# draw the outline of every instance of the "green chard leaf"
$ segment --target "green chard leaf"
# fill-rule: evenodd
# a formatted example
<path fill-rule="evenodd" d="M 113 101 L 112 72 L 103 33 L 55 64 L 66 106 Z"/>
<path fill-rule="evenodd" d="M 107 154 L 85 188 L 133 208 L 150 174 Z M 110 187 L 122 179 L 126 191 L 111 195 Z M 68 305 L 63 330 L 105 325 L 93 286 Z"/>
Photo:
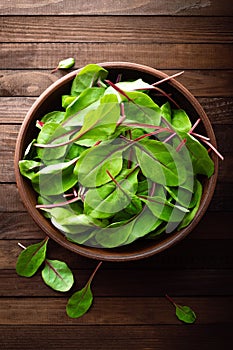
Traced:
<path fill-rule="evenodd" d="M 112 181 L 102 186 L 97 188 L 89 189 L 85 197 L 84 208 L 84 212 L 96 218 L 108 218 L 112 216 L 124 208 L 128 208 L 137 189 L 137 175 L 140 169 L 136 169 L 133 171 L 128 169 L 128 171 L 123 170 L 121 175 L 120 173 L 115 179 L 116 183 Z M 115 184 L 119 181 L 118 185 Z"/>
<path fill-rule="evenodd" d="M 194 323 L 196 319 L 196 316 L 194 312 L 191 308 L 187 306 L 183 306 L 176 304 L 176 315 L 178 319 L 186 323 Z"/>
<path fill-rule="evenodd" d="M 79 96 L 78 96 L 67 106 L 65 114 L 65 124 L 70 126 L 71 124 L 66 120 L 70 117 L 76 115 L 77 115 L 78 118 L 78 112 L 93 104 L 95 102 L 99 100 L 104 93 L 104 88 L 96 87 L 89 87 L 84 90 L 83 90 Z M 72 118 L 73 123 L 72 126 L 75 126 L 74 122 L 74 118 Z M 79 121 L 78 125 L 81 125 Z"/>
<path fill-rule="evenodd" d="M 80 144 L 86 146 L 93 146 L 96 142 L 100 140 L 102 141 L 107 139 L 115 131 L 117 122 L 120 116 L 120 109 L 118 103 L 105 103 L 99 105 L 96 110 L 91 111 L 85 115 L 82 128 L 80 130 L 74 137 L 73 139 L 75 143 Z"/>
<path fill-rule="evenodd" d="M 172 115 L 171 107 L 169 102 L 167 102 L 161 106 L 161 114 L 170 124 L 171 122 L 171 113 Z"/>
<path fill-rule="evenodd" d="M 62 106 L 63 108 L 67 108 L 76 98 L 76 96 L 66 95 L 62 95 Z"/>
<path fill-rule="evenodd" d="M 37 146 L 37 154 L 39 158 L 43 160 L 44 163 L 58 159 L 64 157 L 67 151 L 67 145 L 61 146 L 55 146 L 58 144 L 69 141 L 73 131 L 69 131 L 65 128 L 58 122 L 51 122 L 44 124 L 38 136 L 35 146 Z M 48 148 L 42 146 L 46 144 L 50 144 L 54 147 L 50 147 Z"/>
<path fill-rule="evenodd" d="M 64 59 L 60 61 L 58 65 L 58 69 L 68 69 L 73 67 L 75 63 L 75 59 L 73 58 L 66 58 L 68 59 Z"/>
<path fill-rule="evenodd" d="M 172 125 L 177 131 L 184 132 L 188 133 L 192 126 L 192 125 L 188 116 L 184 110 L 180 109 L 174 109 L 172 112 Z"/>
<path fill-rule="evenodd" d="M 74 280 L 72 272 L 69 268 L 65 262 L 60 261 L 56 260 L 52 260 L 46 259 L 45 262 L 45 266 L 43 270 L 42 271 L 42 276 L 43 280 L 48 286 L 57 291 L 65 292 L 69 290 L 72 286 L 74 282 Z"/>
<path fill-rule="evenodd" d="M 164 144 L 163 142 L 155 140 L 147 140 L 143 139 L 136 144 L 136 151 L 137 159 L 141 169 L 144 176 L 155 182 L 160 184 L 172 186 L 176 186 L 182 184 L 185 180 L 187 175 L 186 170 L 184 166 L 184 159 L 168 144 Z"/>
<path fill-rule="evenodd" d="M 214 164 L 208 153 L 207 149 L 197 140 L 191 135 L 190 134 L 186 134 L 185 139 L 186 137 L 186 146 L 189 151 L 190 152 L 193 165 L 193 169 L 195 174 L 200 174 L 205 175 L 209 178 L 213 173 L 214 171 Z"/>
<path fill-rule="evenodd" d="M 93 300 L 93 296 L 91 288 L 91 284 L 93 279 L 95 275 L 102 263 L 101 261 L 97 266 L 84 287 L 80 290 L 76 292 L 72 295 L 68 301 L 66 308 L 67 315 L 72 318 L 78 318 L 84 315 L 90 308 L 92 304 Z"/>
<path fill-rule="evenodd" d="M 103 80 L 107 77 L 108 73 L 105 69 L 98 65 L 94 64 L 89 64 L 84 67 L 77 75 L 73 81 L 71 89 L 71 95 L 79 95 L 82 91 L 86 89 L 86 88 L 93 87 L 99 79 Z"/>
<path fill-rule="evenodd" d="M 57 70 L 62 69 L 68 69 L 73 67 L 75 63 L 75 59 L 73 58 L 66 58 L 68 59 L 64 59 L 60 61 L 59 62 L 56 68 L 54 68 L 51 72 L 51 73 L 55 73 Z"/>
<path fill-rule="evenodd" d="M 186 214 L 183 219 L 178 228 L 179 230 L 189 225 L 190 222 L 192 221 L 196 214 L 199 208 L 202 196 L 202 187 L 201 183 L 197 180 L 195 182 L 195 189 L 193 197 L 193 206 L 189 213 Z"/>
<path fill-rule="evenodd" d="M 52 123 L 50 122 L 57 123 L 61 123 L 63 120 L 65 116 L 65 112 L 57 111 L 53 111 L 51 112 L 50 112 L 43 116 L 41 120 L 42 123 Z"/>
<path fill-rule="evenodd" d="M 176 303 L 174 301 L 171 297 L 166 294 L 166 297 L 175 308 L 176 312 L 176 315 L 178 319 L 185 323 L 191 324 L 195 322 L 196 320 L 196 315 L 194 311 L 188 306 L 183 306 Z"/>
<path fill-rule="evenodd" d="M 32 180 L 32 179 L 38 171 L 42 165 L 41 162 L 39 162 L 31 160 L 22 160 L 20 161 L 19 162 L 19 168 L 22 175 Z"/>
<path fill-rule="evenodd" d="M 76 174 L 80 183 L 85 187 L 97 187 L 111 181 L 109 176 L 106 171 L 107 170 L 115 177 L 119 174 L 122 168 L 123 163 L 122 154 L 124 150 L 129 146 L 123 142 L 119 142 L 117 143 L 107 144 L 101 143 L 99 146 L 91 148 L 86 151 L 82 153 L 74 169 L 74 174 Z"/>
<path fill-rule="evenodd" d="M 66 162 L 57 163 L 46 166 L 36 173 L 32 179 L 32 183 L 35 190 L 42 195 L 47 196 L 53 195 L 57 195 L 65 192 L 74 186 L 78 181 L 77 177 L 73 172 L 73 170 L 78 158 L 75 158 L 70 161 Z"/>
<path fill-rule="evenodd" d="M 48 238 L 47 236 L 42 242 L 28 246 L 26 249 L 21 252 L 18 258 L 16 266 L 16 271 L 18 275 L 26 277 L 30 277 L 34 275 L 37 271 L 45 259 L 47 246 Z"/>

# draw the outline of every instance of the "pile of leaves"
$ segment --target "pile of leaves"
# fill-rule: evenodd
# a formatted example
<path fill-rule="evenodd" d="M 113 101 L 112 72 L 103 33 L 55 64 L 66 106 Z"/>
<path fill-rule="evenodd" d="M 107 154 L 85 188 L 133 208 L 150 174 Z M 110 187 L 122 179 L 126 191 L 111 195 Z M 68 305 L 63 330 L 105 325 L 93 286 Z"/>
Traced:
<path fill-rule="evenodd" d="M 36 123 L 38 134 L 27 147 L 24 157 L 19 163 L 20 173 L 29 179 L 34 189 L 38 194 L 38 202 L 37 206 L 52 223 L 59 230 L 72 242 L 97 247 L 111 248 L 128 244 L 142 237 L 151 239 L 187 227 L 197 213 L 202 194 L 202 186 L 199 175 L 209 177 L 214 173 L 214 165 L 205 146 L 213 148 L 206 137 L 195 133 L 195 129 L 200 119 L 192 125 L 189 116 L 169 96 L 156 86 L 147 83 L 142 80 L 112 82 L 107 79 L 108 71 L 98 65 L 90 64 L 83 68 L 72 82 L 70 94 L 61 96 L 61 111 L 53 111 L 41 117 Z M 150 96 L 159 92 L 162 96 L 155 99 Z"/>
<path fill-rule="evenodd" d="M 47 258 L 47 247 L 49 239 L 47 236 L 43 241 L 26 247 L 19 243 L 17 244 L 23 249 L 18 258 L 16 266 L 16 271 L 19 276 L 30 278 L 35 275 L 42 266 L 41 276 L 45 284 L 56 291 L 65 293 L 73 287 L 74 281 L 74 277 L 72 272 L 65 262 L 57 260 L 52 260 Z M 86 314 L 92 305 L 93 301 L 93 295 L 91 285 L 94 277 L 103 262 L 100 261 L 94 270 L 83 288 L 73 293 L 68 300 L 66 307 L 66 313 L 71 318 L 79 318 Z M 177 318 L 185 323 L 194 323 L 196 319 L 196 314 L 190 307 L 177 304 L 172 298 L 167 295 L 165 296 L 172 304 L 175 308 L 175 313 Z"/>

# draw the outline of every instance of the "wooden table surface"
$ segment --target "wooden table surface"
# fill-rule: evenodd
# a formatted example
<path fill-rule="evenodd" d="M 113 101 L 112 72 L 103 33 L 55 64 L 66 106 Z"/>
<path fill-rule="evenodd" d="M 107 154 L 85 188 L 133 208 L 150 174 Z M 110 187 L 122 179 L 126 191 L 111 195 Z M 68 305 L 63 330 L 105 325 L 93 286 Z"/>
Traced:
<path fill-rule="evenodd" d="M 232 207 L 233 191 L 232 171 L 233 121 L 233 9 L 231 0 L 167 0 L 154 0 L 90 1 L 78 0 L 0 1 L 1 46 L 0 57 L 0 218 L 0 280 L 1 285 L 0 328 L 0 349 L 37 349 L 124 350 L 171 350 L 175 349 L 224 350 L 233 346 L 233 263 Z M 28 215 L 19 197 L 16 187 L 13 166 L 14 149 L 18 131 L 28 109 L 43 90 L 65 73 L 50 74 L 60 59 L 67 57 L 76 57 L 76 69 L 88 63 L 111 61 L 130 61 L 151 66 L 170 74 L 182 70 L 186 71 L 179 79 L 199 100 L 211 120 L 218 142 L 218 148 L 225 158 L 220 164 L 219 176 L 215 194 L 207 213 L 198 226 L 187 238 L 174 247 L 156 256 L 141 261 L 126 263 L 116 263 L 104 262 L 93 283 L 94 303 L 90 311 L 81 319 L 70 319 L 66 316 L 65 307 L 68 297 L 85 283 L 98 262 L 73 254 L 50 240 L 48 250 L 48 258 L 65 260 L 73 270 L 76 281 L 75 286 L 70 292 L 63 294 L 54 291 L 43 284 L 39 272 L 32 278 L 17 277 L 15 266 L 20 249 L 17 242 L 27 245 L 41 241 L 45 235 Z M 191 306 L 197 314 L 196 324 L 186 325 L 177 320 L 172 306 L 165 298 L 167 292 L 178 303 Z"/>

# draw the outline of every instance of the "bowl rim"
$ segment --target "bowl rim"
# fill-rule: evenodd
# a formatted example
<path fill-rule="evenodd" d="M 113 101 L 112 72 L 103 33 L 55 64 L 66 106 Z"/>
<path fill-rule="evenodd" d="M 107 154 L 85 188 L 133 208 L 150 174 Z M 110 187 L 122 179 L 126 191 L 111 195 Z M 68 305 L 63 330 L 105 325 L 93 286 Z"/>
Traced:
<path fill-rule="evenodd" d="M 71 72 L 60 78 L 50 85 L 35 101 L 27 113 L 21 125 L 16 142 L 14 161 L 14 166 L 16 182 L 19 194 L 24 205 L 32 218 L 41 229 L 52 239 L 67 249 L 88 258 L 99 260 L 121 262 L 136 260 L 149 257 L 165 250 L 174 245 L 187 236 L 196 226 L 204 215 L 210 203 L 213 196 L 217 181 L 218 171 L 218 158 L 216 154 L 211 155 L 214 163 L 214 174 L 208 180 L 207 186 L 205 191 L 202 195 L 200 206 L 193 220 L 187 227 L 175 232 L 159 242 L 154 241 L 155 244 L 136 252 L 114 253 L 114 249 L 100 248 L 95 248 L 76 244 L 67 240 L 63 234 L 59 232 L 56 228 L 52 227 L 48 220 L 34 207 L 29 204 L 25 183 L 25 180 L 20 173 L 18 163 L 22 156 L 23 146 L 21 141 L 26 135 L 35 111 L 43 104 L 49 94 L 65 84 L 71 82 L 84 66 Z M 172 79 L 168 82 L 184 96 L 198 113 L 207 132 L 213 146 L 217 147 L 215 135 L 210 121 L 202 107 L 198 101 L 188 89 L 175 79 Z M 112 61 L 114 62 L 109 62 L 95 63 L 106 69 L 126 69 L 139 71 L 154 76 L 160 80 L 169 76 L 165 73 L 152 67 L 136 63 Z"/>

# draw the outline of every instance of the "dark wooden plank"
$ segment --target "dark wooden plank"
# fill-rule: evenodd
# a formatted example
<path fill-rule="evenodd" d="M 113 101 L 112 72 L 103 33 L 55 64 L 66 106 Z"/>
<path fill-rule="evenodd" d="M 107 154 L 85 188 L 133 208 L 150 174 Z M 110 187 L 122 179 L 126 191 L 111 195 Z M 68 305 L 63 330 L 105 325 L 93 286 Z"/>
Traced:
<path fill-rule="evenodd" d="M 232 16 L 233 14 L 231 3 L 229 0 L 223 0 L 220 2 L 217 0 L 202 0 L 198 1 L 192 0 L 179 0 L 177 1 L 169 0 L 165 2 L 162 0 L 152 1 L 154 0 L 123 0 L 119 2 L 112 0 L 107 1 L 101 0 L 97 2 L 93 0 L 87 2 L 84 0 L 72 1 L 74 0 L 62 0 L 58 1 L 44 0 L 39 2 L 39 3 L 28 0 L 21 1 L 13 0 L 13 1 L 0 4 L 0 13 L 7 15 L 88 15 L 158 15 L 165 15 L 182 16 L 186 15 L 211 16 Z"/>
<path fill-rule="evenodd" d="M 1 72 L 0 77 L 0 95 L 3 96 L 38 96 L 50 85 L 57 80 L 57 76 L 48 72 L 24 71 L 11 72 Z"/>
<path fill-rule="evenodd" d="M 24 44 L 16 43 L 7 43 L 1 44 L 0 66 L 4 69 L 25 69 L 34 68 L 32 69 L 54 68 L 59 60 L 65 57 L 75 57 L 78 61 L 78 67 L 93 62 L 116 61 L 128 61 L 145 64 L 160 69 L 233 69 L 233 63 L 232 59 L 233 53 L 233 46 L 230 44 L 178 44 L 174 43 L 168 44 L 151 43 L 153 44 L 123 43 L 119 42 L 117 43 L 28 43 Z"/>
<path fill-rule="evenodd" d="M 207 98 L 203 97 L 205 98 L 198 98 L 199 103 L 201 104 L 208 116 L 212 124 L 225 124 L 225 125 L 233 123 L 233 117 L 232 119 L 233 111 L 233 100 L 230 96 L 230 98 Z"/>
<path fill-rule="evenodd" d="M 232 239 L 193 239 L 188 237 L 177 244 L 177 245 L 159 254 L 147 259 L 130 263 L 124 263 L 123 265 L 125 269 L 143 268 L 157 270 L 163 270 L 168 269 L 172 270 L 181 269 L 185 266 L 185 269 L 233 269 L 233 257 L 232 253 L 233 241 Z M 45 235 L 40 239 L 26 240 L 19 237 L 15 240 L 0 240 L 0 249 L 1 253 L 0 258 L 0 269 L 15 269 L 16 262 L 21 250 L 17 243 L 20 242 L 26 247 L 43 239 Z M 72 269 L 79 268 L 94 268 L 96 262 L 92 260 L 82 257 L 72 252 L 68 251 L 51 240 L 50 239 L 47 253 L 49 258 L 67 261 Z M 114 263 L 105 263 L 106 268 L 117 269 L 121 265 Z M 192 235 L 196 235 L 194 231 Z"/>
<path fill-rule="evenodd" d="M 214 211 L 231 211 L 232 209 L 232 200 L 233 188 L 233 184 L 232 182 L 230 183 L 219 183 L 217 184 L 213 198 L 209 207 L 209 210 Z"/>
<path fill-rule="evenodd" d="M 24 210 L 23 212 L 1 212 L 0 215 L 1 228 L 0 229 L 0 235 L 3 240 L 14 240 L 17 232 L 17 240 L 28 240 L 33 239 L 42 240 L 45 236 L 41 229 L 36 225 L 28 213 Z M 198 239 L 205 240 L 214 239 L 218 239 L 225 240 L 232 239 L 232 212 L 211 212 L 208 210 L 204 217 L 187 239 L 189 238 L 193 240 Z M 24 245 L 32 244 L 32 242 L 28 241 Z M 17 252 L 13 257 L 14 258 L 18 253 L 18 249 Z M 58 249 L 56 246 L 56 250 Z"/>
<path fill-rule="evenodd" d="M 233 269 L 185 269 L 185 266 L 178 270 L 172 269 L 156 269 L 156 264 L 154 264 L 154 269 L 142 268 L 125 268 L 123 263 L 113 270 L 111 264 L 108 270 L 106 262 L 98 272 L 92 285 L 94 296 L 104 296 L 113 297 L 117 296 L 126 297 L 147 297 L 164 296 L 166 293 L 174 296 L 232 296 L 233 292 Z M 19 277 L 14 270 L 0 270 L 1 285 L 0 296 L 5 297 L 22 297 L 26 295 L 29 297 L 54 297 L 60 295 L 59 292 L 55 292 L 43 283 L 39 272 L 31 278 Z M 67 293 L 67 297 L 77 290 L 82 288 L 85 284 L 93 271 L 93 269 L 83 270 L 72 269 L 76 281 L 70 292 Z M 68 260 L 65 261 L 69 264 Z"/>
<path fill-rule="evenodd" d="M 210 97 L 215 97 L 216 101 L 213 106 L 214 100 L 211 101 L 209 108 L 214 107 L 217 114 L 220 106 L 221 107 L 221 115 L 223 119 L 228 111 L 231 106 L 227 101 L 223 100 L 219 100 L 219 104 L 217 106 L 217 98 L 222 97 L 233 97 L 233 70 L 185 70 L 184 74 L 176 79 L 189 89 L 189 91 L 197 97 L 201 96 Z M 37 97 L 51 84 L 57 79 L 65 75 L 65 72 L 59 71 L 55 75 L 46 70 L 41 71 L 19 70 L 0 70 L 0 96 L 11 97 L 21 96 L 32 97 Z M 2 114 L 6 113 L 7 100 L 3 100 L 0 105 L 1 111 L 0 122 L 2 118 Z M 165 70 L 163 71 L 169 75 L 171 75 L 177 72 L 176 70 Z M 21 108 L 18 102 L 13 108 Z M 225 111 L 222 109 L 225 103 L 226 105 Z M 228 120 L 232 122 L 232 117 Z M 10 123 L 10 116 L 8 120 Z"/>
<path fill-rule="evenodd" d="M 26 18 L 22 16 L 16 16 L 12 17 L 4 17 L 0 18 L 2 29 L 0 36 L 0 42 L 12 42 L 16 43 L 23 42 L 103 42 L 124 42 L 151 43 L 155 42 L 168 43 L 183 43 L 187 42 L 200 43 L 215 43 L 232 42 L 233 36 L 233 22 L 231 17 L 210 17 L 207 21 L 205 17 L 182 17 L 178 19 L 175 17 L 155 17 L 151 16 L 147 17 L 141 16 L 136 18 L 132 16 L 113 16 L 109 17 L 103 16 L 86 16 L 84 17 L 70 16 L 68 20 L 66 16 L 54 17 L 49 16 L 37 17 L 31 16 Z"/>
<path fill-rule="evenodd" d="M 95 325 L 98 318 L 98 325 L 130 325 L 134 324 L 141 325 L 180 325 L 180 321 L 176 318 L 172 307 L 165 298 L 157 298 L 151 297 L 145 298 L 141 297 L 133 298 L 110 298 L 106 297 L 100 298 L 95 298 L 93 306 L 90 311 L 80 319 L 74 319 L 68 318 L 64 311 L 67 303 L 67 296 L 57 298 L 22 298 L 18 299 L 12 298 L 5 298 L 0 301 L 0 325 L 16 325 L 20 324 L 29 325 L 70 325 L 74 324 L 78 325 Z M 189 305 L 194 309 L 197 316 L 196 324 L 220 324 L 224 323 L 226 325 L 233 322 L 232 314 L 229 310 L 233 308 L 233 297 L 221 298 L 216 297 L 208 298 L 203 297 L 195 298 L 189 298 L 184 297 L 180 298 L 175 298 L 176 303 L 181 304 Z"/>
<path fill-rule="evenodd" d="M 21 124 L 27 113 L 36 99 L 37 98 L 31 97 L 0 97 L 0 124 L 15 124 L 19 123 Z"/>
<path fill-rule="evenodd" d="M 40 349 L 48 349 L 48 343 L 51 350 L 72 349 L 77 349 L 77 343 L 80 349 L 85 350 L 95 349 L 96 350 L 120 350 L 124 349 L 131 350 L 135 350 L 135 345 L 137 350 L 166 350 L 170 349 L 191 350 L 210 350 L 228 349 L 233 340 L 232 333 L 232 325 L 221 325 L 217 324 L 209 325 L 188 325 L 190 326 L 180 325 L 156 325 L 141 326 L 134 325 L 124 326 L 126 325 L 100 326 L 70 325 L 66 327 L 59 325 L 43 326 L 45 325 L 31 326 L 22 324 L 11 326 L 7 325 L 0 328 L 0 338 L 3 350 Z"/>

